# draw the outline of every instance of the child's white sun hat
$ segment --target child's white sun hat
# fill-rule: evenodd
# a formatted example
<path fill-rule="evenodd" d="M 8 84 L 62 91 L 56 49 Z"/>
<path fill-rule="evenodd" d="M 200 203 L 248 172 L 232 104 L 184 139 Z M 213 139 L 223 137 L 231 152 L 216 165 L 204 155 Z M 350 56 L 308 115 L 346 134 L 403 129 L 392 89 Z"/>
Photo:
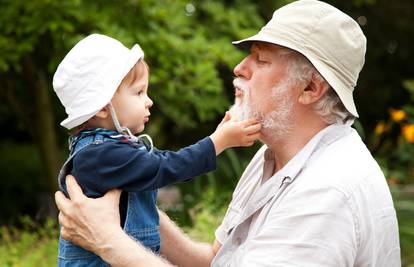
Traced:
<path fill-rule="evenodd" d="M 68 117 L 60 123 L 66 128 L 70 129 L 80 125 L 92 117 L 110 102 L 113 96 L 123 79 L 139 60 L 144 57 L 144 52 L 137 43 L 130 49 L 126 48 L 122 43 L 110 37 L 99 34 L 92 34 L 81 40 L 72 48 L 59 65 L 53 77 L 53 87 L 58 97 L 63 105 Z"/>

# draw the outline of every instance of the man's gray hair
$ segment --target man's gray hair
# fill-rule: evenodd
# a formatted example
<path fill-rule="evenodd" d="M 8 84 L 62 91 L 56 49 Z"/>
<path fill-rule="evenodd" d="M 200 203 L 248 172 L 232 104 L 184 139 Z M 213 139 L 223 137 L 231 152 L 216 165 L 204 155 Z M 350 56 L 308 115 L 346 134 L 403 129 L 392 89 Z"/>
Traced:
<path fill-rule="evenodd" d="M 329 124 L 338 123 L 343 124 L 350 120 L 354 120 L 355 118 L 345 107 L 336 92 L 330 87 L 320 100 L 315 104 L 314 108 L 315 112 L 321 116 L 323 120 Z M 290 57 L 288 69 L 287 70 L 290 81 L 296 81 L 298 82 L 309 81 L 312 79 L 317 79 L 321 81 L 326 81 L 313 65 L 306 57 L 299 53 L 290 49 L 286 49 L 283 54 Z"/>

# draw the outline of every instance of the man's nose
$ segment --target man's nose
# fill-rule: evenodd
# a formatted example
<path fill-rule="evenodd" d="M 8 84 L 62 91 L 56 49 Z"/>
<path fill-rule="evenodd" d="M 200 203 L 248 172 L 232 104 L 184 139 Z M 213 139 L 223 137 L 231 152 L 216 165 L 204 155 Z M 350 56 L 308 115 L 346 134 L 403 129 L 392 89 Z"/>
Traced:
<path fill-rule="evenodd" d="M 234 69 L 234 73 L 236 77 L 238 77 L 246 79 L 250 79 L 251 77 L 251 71 L 249 67 L 249 56 L 246 56 Z"/>

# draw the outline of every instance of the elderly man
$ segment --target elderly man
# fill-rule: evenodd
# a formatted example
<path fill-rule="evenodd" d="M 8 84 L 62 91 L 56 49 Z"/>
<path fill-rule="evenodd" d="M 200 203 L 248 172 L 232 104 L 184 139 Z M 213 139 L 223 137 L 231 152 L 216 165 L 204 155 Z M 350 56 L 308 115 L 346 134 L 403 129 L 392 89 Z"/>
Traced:
<path fill-rule="evenodd" d="M 400 266 L 400 252 L 396 214 L 386 181 L 379 167 L 351 125 L 358 115 L 353 98 L 353 91 L 364 62 L 366 39 L 357 23 L 350 17 L 328 4 L 314 0 L 302 0 L 286 5 L 275 12 L 271 21 L 254 36 L 234 43 L 238 47 L 249 49 L 250 53 L 234 70 L 236 103 L 230 110 L 233 118 L 257 117 L 262 121 L 261 141 L 265 144 L 256 154 L 241 177 L 222 223 L 216 231 L 216 240 L 212 246 L 193 242 L 183 234 L 165 214 L 160 213 L 161 253 L 170 262 L 150 253 L 124 233 L 119 225 L 117 202 L 120 192 L 112 191 L 99 200 L 86 198 L 71 176 L 67 181 L 72 200 L 68 200 L 60 192 L 55 195 L 61 213 L 59 219 L 63 226 L 62 233 L 64 237 L 94 252 L 114 266 L 171 266 L 169 262 L 181 266 L 382 266 Z"/>

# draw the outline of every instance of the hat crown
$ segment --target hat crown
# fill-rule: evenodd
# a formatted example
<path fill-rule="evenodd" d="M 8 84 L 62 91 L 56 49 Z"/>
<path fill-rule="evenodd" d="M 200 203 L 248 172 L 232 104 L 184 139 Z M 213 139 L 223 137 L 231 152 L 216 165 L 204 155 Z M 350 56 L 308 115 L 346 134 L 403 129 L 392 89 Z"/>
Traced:
<path fill-rule="evenodd" d="M 298 42 L 304 46 L 314 54 L 326 62 L 330 62 L 335 63 L 335 68 L 340 68 L 343 75 L 339 75 L 349 86 L 349 88 L 352 92 L 356 85 L 359 74 L 364 64 L 366 49 L 366 38 L 357 22 L 348 15 L 336 8 L 326 3 L 316 0 L 300 0 L 282 7 L 274 12 L 271 20 L 264 26 L 262 30 L 271 32 L 275 28 L 282 28 L 288 30 L 288 34 Z"/>

